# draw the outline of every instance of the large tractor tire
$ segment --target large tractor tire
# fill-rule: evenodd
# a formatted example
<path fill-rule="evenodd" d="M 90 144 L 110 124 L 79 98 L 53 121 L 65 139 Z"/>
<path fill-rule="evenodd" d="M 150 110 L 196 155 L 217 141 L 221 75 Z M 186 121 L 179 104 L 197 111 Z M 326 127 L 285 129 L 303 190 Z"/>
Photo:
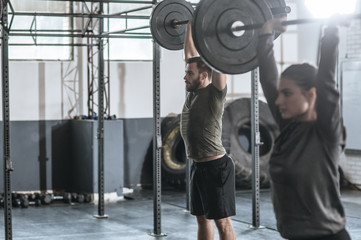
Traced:
<path fill-rule="evenodd" d="M 251 98 L 241 98 L 226 104 L 222 121 L 222 140 L 224 147 L 235 163 L 236 181 L 236 188 L 251 188 L 252 184 L 252 174 L 251 123 Z M 269 176 L 268 169 L 269 159 L 273 150 L 275 140 L 279 133 L 278 128 L 266 103 L 259 101 L 259 121 L 260 141 L 263 143 L 260 147 L 259 167 L 260 171 L 260 183 L 261 187 L 269 187 Z"/>
<path fill-rule="evenodd" d="M 177 188 L 185 188 L 186 162 L 186 153 L 184 143 L 180 133 L 180 115 L 176 115 L 175 117 L 169 117 L 165 118 L 162 122 L 162 159 L 161 163 L 162 169 L 162 180 L 166 183 Z"/>

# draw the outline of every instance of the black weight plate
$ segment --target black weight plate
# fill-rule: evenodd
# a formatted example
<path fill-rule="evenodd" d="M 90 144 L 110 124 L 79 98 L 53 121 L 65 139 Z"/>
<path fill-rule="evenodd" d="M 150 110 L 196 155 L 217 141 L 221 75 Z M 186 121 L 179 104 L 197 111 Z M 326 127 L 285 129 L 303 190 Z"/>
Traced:
<path fill-rule="evenodd" d="M 204 61 L 212 67 L 221 72 L 231 74 L 238 74 L 247 72 L 257 67 L 258 63 L 256 56 L 256 47 L 258 39 L 259 29 L 249 30 L 245 31 L 242 36 L 236 36 L 232 33 L 231 28 L 234 23 L 239 21 L 244 25 L 262 23 L 272 18 L 272 14 L 270 8 L 264 0 L 244 0 L 240 1 L 230 0 L 201 0 L 198 4 L 193 16 L 192 27 L 192 35 L 197 50 Z"/>
<path fill-rule="evenodd" d="M 271 10 L 272 14 L 274 18 L 283 17 L 287 17 L 288 12 L 283 12 L 278 9 L 286 9 L 288 7 L 285 2 L 285 0 L 265 0 L 265 1 L 269 6 Z"/>
<path fill-rule="evenodd" d="M 175 20 L 181 21 L 191 19 L 194 10 L 191 4 L 183 0 L 164 0 L 157 5 L 154 9 L 151 15 L 150 24 L 150 29 L 153 37 L 156 42 L 163 47 L 170 50 L 179 50 L 183 48 L 184 40 L 185 36 L 186 24 L 180 25 L 173 27 L 171 23 Z"/>
<path fill-rule="evenodd" d="M 280 12 L 276 10 L 281 9 L 285 9 L 287 6 L 284 0 L 265 0 L 265 1 L 269 6 L 271 10 L 273 17 L 273 18 L 286 17 L 287 17 L 287 13 L 285 12 Z M 282 33 L 280 32 L 276 32 L 275 35 L 275 39 Z M 285 21 L 287 20 L 286 18 Z M 276 11 L 273 11 L 274 10 Z"/>

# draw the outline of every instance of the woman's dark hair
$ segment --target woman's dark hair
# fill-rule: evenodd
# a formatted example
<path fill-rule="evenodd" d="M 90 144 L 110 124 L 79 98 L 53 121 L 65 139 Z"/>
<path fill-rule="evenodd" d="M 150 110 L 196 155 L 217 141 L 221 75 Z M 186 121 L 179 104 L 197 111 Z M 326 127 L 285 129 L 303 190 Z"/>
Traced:
<path fill-rule="evenodd" d="M 293 80 L 302 90 L 307 91 L 312 88 L 316 86 L 317 73 L 318 69 L 314 66 L 310 64 L 306 63 L 301 63 L 303 64 L 295 64 L 290 66 L 283 71 L 281 75 L 281 78 L 285 78 Z"/>
<path fill-rule="evenodd" d="M 207 72 L 209 80 L 211 77 L 212 71 L 210 67 L 207 66 L 199 56 L 195 56 L 197 57 L 193 57 L 189 58 L 187 62 L 188 64 L 193 63 L 197 63 L 197 68 L 199 72 L 199 73 L 206 72 Z"/>

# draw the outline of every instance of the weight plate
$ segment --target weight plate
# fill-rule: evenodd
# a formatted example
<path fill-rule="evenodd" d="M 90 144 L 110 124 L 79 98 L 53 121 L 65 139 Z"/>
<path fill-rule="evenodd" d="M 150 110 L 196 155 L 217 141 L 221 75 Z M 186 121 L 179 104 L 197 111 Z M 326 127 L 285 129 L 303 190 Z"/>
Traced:
<path fill-rule="evenodd" d="M 231 28 L 235 26 L 262 23 L 272 18 L 272 13 L 267 3 L 263 0 L 244 0 L 240 1 L 230 0 L 201 0 L 198 4 L 193 16 L 192 27 L 192 36 L 197 50 L 204 61 L 212 67 L 221 72 L 231 74 L 238 74 L 247 72 L 257 67 L 258 63 L 256 56 L 256 49 L 259 33 L 259 29 L 249 30 L 242 32 L 232 32 Z"/>
<path fill-rule="evenodd" d="M 190 3 L 183 0 L 164 0 L 158 4 L 154 9 L 151 15 L 150 24 L 150 29 L 153 37 L 156 42 L 163 47 L 170 50 L 178 50 L 183 49 L 184 40 L 185 36 L 186 24 L 176 26 L 172 26 L 173 21 L 175 20 L 179 21 L 191 19 L 193 14 L 194 9 Z"/>
<path fill-rule="evenodd" d="M 271 10 L 273 17 L 274 18 L 287 17 L 287 14 L 290 13 L 286 11 L 286 8 L 288 8 L 284 0 L 265 0 Z M 281 34 L 281 32 L 277 32 L 276 31 L 274 40 L 275 39 Z M 285 21 L 287 20 L 286 18 Z M 288 10 L 290 10 L 289 8 Z"/>
<path fill-rule="evenodd" d="M 285 0 L 265 0 L 265 1 L 269 6 L 271 10 L 272 14 L 274 18 L 285 17 L 286 17 L 289 12 L 286 11 L 286 8 L 290 8 L 286 5 Z"/>

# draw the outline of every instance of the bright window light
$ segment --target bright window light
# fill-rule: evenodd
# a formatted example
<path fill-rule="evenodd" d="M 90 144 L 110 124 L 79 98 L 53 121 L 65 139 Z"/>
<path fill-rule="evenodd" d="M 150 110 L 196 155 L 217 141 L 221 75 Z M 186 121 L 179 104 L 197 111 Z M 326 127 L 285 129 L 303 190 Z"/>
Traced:
<path fill-rule="evenodd" d="M 314 17 L 319 18 L 327 18 L 332 16 L 333 15 L 346 14 L 350 14 L 354 13 L 356 6 L 356 1 L 358 0 L 305 0 L 305 3 L 307 7 Z"/>

